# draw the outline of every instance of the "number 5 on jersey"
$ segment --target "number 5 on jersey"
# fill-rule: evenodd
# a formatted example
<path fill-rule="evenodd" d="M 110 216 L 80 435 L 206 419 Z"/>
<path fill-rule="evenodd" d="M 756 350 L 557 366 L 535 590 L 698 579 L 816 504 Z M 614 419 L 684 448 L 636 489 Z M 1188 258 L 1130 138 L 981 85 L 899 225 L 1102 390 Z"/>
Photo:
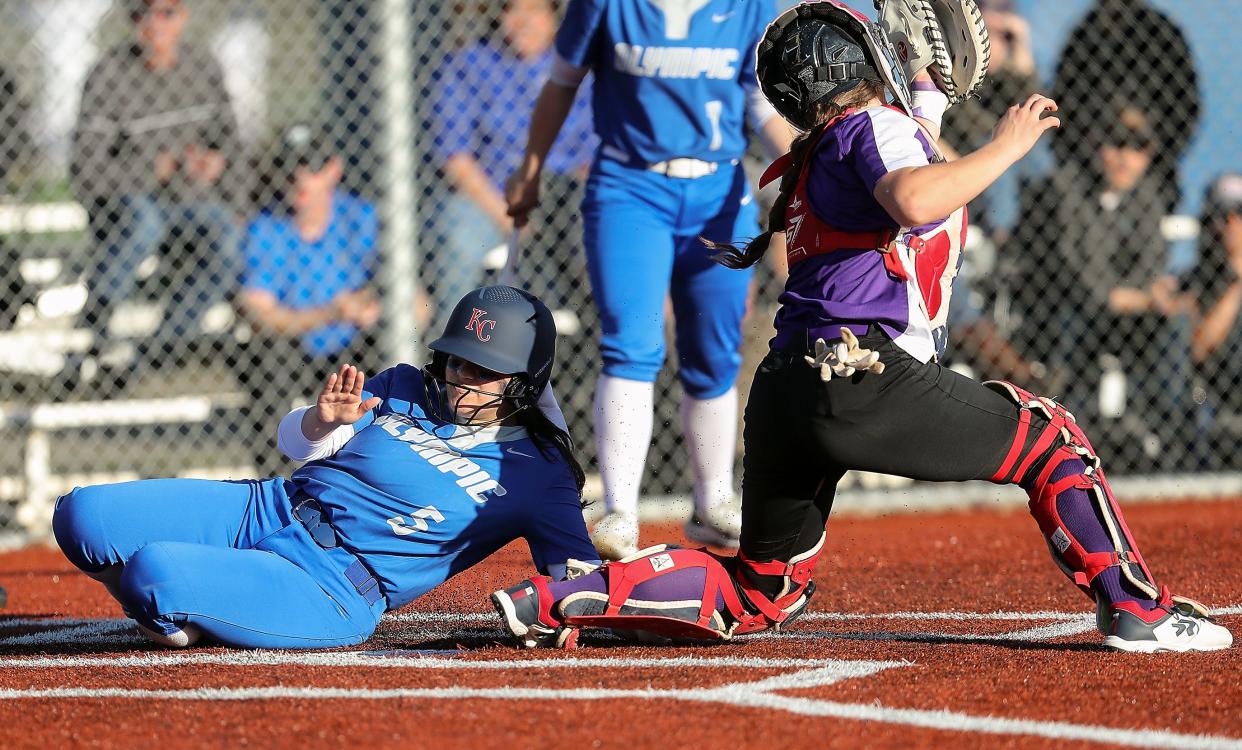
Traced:
<path fill-rule="evenodd" d="M 433 506 L 428 506 L 413 513 L 408 519 L 400 515 L 387 520 L 394 533 L 400 536 L 406 536 L 418 532 L 428 531 L 428 519 L 436 524 L 444 521 L 444 515 Z"/>

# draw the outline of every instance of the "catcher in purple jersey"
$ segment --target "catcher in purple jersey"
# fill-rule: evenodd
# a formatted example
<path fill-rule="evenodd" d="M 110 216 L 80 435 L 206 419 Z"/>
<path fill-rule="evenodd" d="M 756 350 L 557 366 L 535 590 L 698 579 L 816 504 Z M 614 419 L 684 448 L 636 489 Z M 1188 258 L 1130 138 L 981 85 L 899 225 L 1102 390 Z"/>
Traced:
<path fill-rule="evenodd" d="M 837 483 L 847 470 L 857 469 L 935 481 L 982 479 L 1021 486 L 1030 495 L 1030 508 L 1058 566 L 1094 603 L 1106 646 L 1125 651 L 1207 651 L 1230 647 L 1233 637 L 1199 605 L 1158 586 L 1129 531 L 1090 442 L 1065 408 L 1007 382 L 979 383 L 940 366 L 945 315 L 965 233 L 964 206 L 1032 148 L 1043 132 L 1059 125 L 1054 101 L 1037 94 L 1010 108 L 996 125 L 991 143 L 951 163 L 942 158 L 937 146 L 940 116 L 959 90 L 943 86 L 946 71 L 914 70 L 909 91 L 890 65 L 886 39 L 868 19 L 833 0 L 798 5 L 773 22 L 758 49 L 760 87 L 779 113 L 803 131 L 791 153 L 773 165 L 764 179 L 779 178 L 781 191 L 770 216 L 770 227 L 784 231 L 790 268 L 770 352 L 759 366 L 746 407 L 742 545 L 736 558 L 720 558 L 699 550 L 653 549 L 563 582 L 535 579 L 492 595 L 508 629 L 526 645 L 573 644 L 577 627 L 596 626 L 682 638 L 727 640 L 731 635 L 786 625 L 806 609 Z M 718 245 L 720 263 L 738 269 L 755 264 L 768 249 L 770 231 L 743 248 Z M 969 11 L 969 0 L 930 0 Z"/>

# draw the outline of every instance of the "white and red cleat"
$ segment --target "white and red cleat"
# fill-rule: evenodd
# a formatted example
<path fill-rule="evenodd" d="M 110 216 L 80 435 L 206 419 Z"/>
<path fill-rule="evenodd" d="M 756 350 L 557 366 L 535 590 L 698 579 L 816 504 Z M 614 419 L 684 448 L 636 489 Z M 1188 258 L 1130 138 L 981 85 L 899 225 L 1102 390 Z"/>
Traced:
<path fill-rule="evenodd" d="M 1229 630 L 1213 621 L 1204 606 L 1191 600 L 1170 597 L 1167 590 L 1163 588 L 1159 607 L 1151 610 L 1145 610 L 1133 603 L 1125 602 L 1114 605 L 1100 602 L 1096 620 L 1105 635 L 1105 645 L 1116 650 L 1137 653 L 1212 651 L 1229 648 L 1234 640 Z"/>

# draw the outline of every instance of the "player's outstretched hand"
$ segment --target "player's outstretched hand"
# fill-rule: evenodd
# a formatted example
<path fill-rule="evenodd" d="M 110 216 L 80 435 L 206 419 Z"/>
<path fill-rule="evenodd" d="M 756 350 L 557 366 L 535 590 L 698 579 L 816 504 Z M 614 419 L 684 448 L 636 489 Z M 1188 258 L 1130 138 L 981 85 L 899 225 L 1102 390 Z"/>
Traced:
<path fill-rule="evenodd" d="M 316 405 L 317 415 L 321 422 L 331 425 L 353 424 L 382 401 L 379 397 L 372 397 L 364 402 L 362 396 L 365 374 L 352 364 L 343 364 L 339 371 L 329 376 L 320 394 Z"/>
<path fill-rule="evenodd" d="M 1023 103 L 1011 106 L 995 125 L 993 133 L 993 141 L 1007 146 L 1013 150 L 1015 160 L 1028 153 L 1044 132 L 1050 129 L 1059 127 L 1060 119 L 1054 116 L 1043 117 L 1044 112 L 1055 112 L 1059 109 L 1055 101 L 1037 93 L 1032 95 Z"/>

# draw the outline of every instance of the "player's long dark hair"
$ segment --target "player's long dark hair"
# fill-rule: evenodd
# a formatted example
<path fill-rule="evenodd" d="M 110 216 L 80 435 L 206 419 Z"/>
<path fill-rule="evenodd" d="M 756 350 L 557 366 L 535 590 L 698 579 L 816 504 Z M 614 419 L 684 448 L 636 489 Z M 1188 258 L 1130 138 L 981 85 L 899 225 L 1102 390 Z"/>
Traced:
<path fill-rule="evenodd" d="M 817 105 L 816 126 L 798 136 L 791 145 L 791 160 L 781 177 L 779 193 L 769 212 L 767 229 L 743 247 L 702 239 L 705 245 L 715 252 L 712 257 L 714 261 L 729 268 L 740 269 L 751 267 L 765 255 L 775 232 L 783 231 L 787 206 L 811 149 L 820 139 L 828 123 L 850 108 L 863 105 L 875 98 L 885 99 L 885 88 L 881 82 L 866 80 L 854 88 L 827 101 Z"/>
<path fill-rule="evenodd" d="M 573 473 L 577 489 L 580 494 L 585 484 L 585 472 L 576 457 L 573 442 L 570 436 L 551 421 L 538 407 L 538 396 L 522 395 L 519 410 L 515 414 L 517 422 L 527 430 L 538 449 L 548 458 L 554 460 L 558 453 Z"/>

